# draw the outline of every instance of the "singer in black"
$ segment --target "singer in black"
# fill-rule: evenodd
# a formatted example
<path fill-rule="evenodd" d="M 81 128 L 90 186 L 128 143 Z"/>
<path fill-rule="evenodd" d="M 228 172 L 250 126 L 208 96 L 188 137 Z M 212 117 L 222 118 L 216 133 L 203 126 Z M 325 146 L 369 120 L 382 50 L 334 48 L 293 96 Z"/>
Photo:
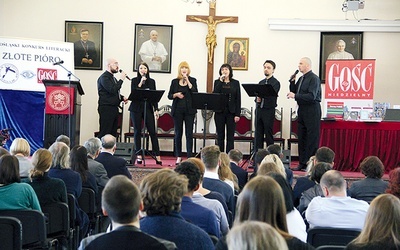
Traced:
<path fill-rule="evenodd" d="M 160 153 L 159 144 L 156 132 L 155 123 L 155 116 L 157 120 L 159 118 L 158 109 L 158 103 L 148 103 L 144 108 L 144 101 L 132 100 L 129 109 L 131 117 L 134 127 L 134 134 L 135 152 L 137 153 L 141 148 L 141 142 L 142 122 L 144 118 L 144 109 L 146 108 L 146 127 L 152 142 L 152 148 L 153 152 L 156 157 L 156 164 L 162 165 L 160 157 Z M 145 62 L 141 62 L 138 67 L 137 76 L 131 80 L 131 93 L 137 89 L 145 89 L 156 90 L 156 84 L 155 80 L 151 78 L 149 73 L 148 66 Z M 137 154 L 137 163 L 140 164 L 142 163 L 142 156 Z"/>
<path fill-rule="evenodd" d="M 259 149 L 264 148 L 264 140 L 267 144 L 267 146 L 274 144 L 273 133 L 273 128 L 275 112 L 275 108 L 277 105 L 277 96 L 271 96 L 267 98 L 256 97 L 256 103 L 257 101 L 256 110 L 256 122 L 255 120 L 256 127 L 255 134 L 256 140 L 256 144 L 255 153 Z M 277 95 L 280 88 L 280 83 L 273 75 L 276 65 L 272 60 L 266 60 L 263 65 L 265 78 L 258 83 L 261 84 L 268 84 L 272 86 Z"/>
<path fill-rule="evenodd" d="M 177 158 L 176 161 L 176 166 L 181 162 L 182 152 L 183 121 L 185 123 L 186 146 L 187 152 L 187 156 L 189 159 L 192 155 L 193 149 L 193 128 L 195 115 L 198 111 L 192 107 L 192 92 L 198 92 L 196 79 L 190 76 L 190 69 L 189 65 L 185 60 L 179 64 L 177 78 L 172 80 L 168 95 L 169 100 L 173 100 L 171 113 L 173 117 L 175 134 L 174 141 L 174 153 Z"/>
<path fill-rule="evenodd" d="M 311 60 L 306 57 L 300 59 L 299 66 L 298 65 L 299 71 L 303 74 L 295 84 L 295 74 L 290 79 L 290 92 L 287 94 L 287 98 L 291 98 L 297 101 L 298 107 L 298 137 L 299 141 L 298 146 L 299 166 L 292 170 L 298 170 L 305 169 L 307 165 L 307 162 L 311 156 L 315 155 L 319 145 L 320 131 L 321 109 L 320 103 L 321 101 L 321 86 L 319 77 L 311 71 Z"/>
<path fill-rule="evenodd" d="M 99 97 L 98 102 L 98 107 L 100 130 L 97 137 L 100 138 L 107 134 L 111 134 L 115 137 L 117 137 L 119 106 L 121 102 L 127 103 L 127 98 L 120 94 L 120 90 L 123 83 L 123 80 L 127 77 L 126 73 L 122 72 L 121 71 L 120 80 L 117 80 L 113 75 L 118 72 L 119 68 L 118 62 L 114 59 L 107 59 L 105 65 L 107 69 L 98 79 L 97 82 L 98 93 Z"/>
<path fill-rule="evenodd" d="M 227 153 L 234 148 L 234 136 L 236 125 L 240 118 L 241 106 L 241 101 L 240 84 L 238 80 L 233 79 L 233 72 L 232 68 L 230 64 L 223 64 L 220 68 L 219 73 L 220 77 L 214 81 L 214 86 L 213 93 L 221 93 L 226 95 L 227 99 L 227 103 L 225 107 L 221 110 L 215 112 L 215 120 L 217 136 L 217 142 L 221 152 L 225 152 L 224 150 L 225 134 L 225 125 L 226 127 L 226 135 L 227 139 L 226 146 L 226 151 Z"/>

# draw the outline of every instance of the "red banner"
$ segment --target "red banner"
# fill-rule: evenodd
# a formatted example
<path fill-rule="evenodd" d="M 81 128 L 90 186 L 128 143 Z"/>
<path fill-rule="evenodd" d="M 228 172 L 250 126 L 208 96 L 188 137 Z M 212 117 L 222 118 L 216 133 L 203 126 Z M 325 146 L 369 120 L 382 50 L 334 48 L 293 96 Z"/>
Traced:
<path fill-rule="evenodd" d="M 326 60 L 326 72 L 325 99 L 373 99 L 375 66 L 375 59 L 369 60 Z"/>
<path fill-rule="evenodd" d="M 71 116 L 74 112 L 73 107 L 74 107 L 73 102 L 74 104 L 74 90 L 73 88 L 54 86 L 49 86 L 47 87 L 46 88 L 46 100 L 45 113 L 48 114 L 71 114 Z"/>

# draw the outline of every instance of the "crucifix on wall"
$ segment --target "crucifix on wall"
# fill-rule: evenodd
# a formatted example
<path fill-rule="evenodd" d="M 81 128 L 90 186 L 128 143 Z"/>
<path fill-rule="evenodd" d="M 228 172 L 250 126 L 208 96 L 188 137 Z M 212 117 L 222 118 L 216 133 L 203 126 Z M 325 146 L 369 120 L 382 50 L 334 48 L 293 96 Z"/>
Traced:
<path fill-rule="evenodd" d="M 225 22 L 230 23 L 238 23 L 238 17 L 216 16 L 216 2 L 209 2 L 209 16 L 202 16 L 186 15 L 186 21 L 191 22 L 201 22 L 207 24 L 208 28 L 208 32 L 206 38 L 206 43 L 208 51 L 207 70 L 207 91 L 208 93 L 212 92 L 213 78 L 214 49 L 217 45 L 216 36 L 216 28 L 217 24 Z"/>

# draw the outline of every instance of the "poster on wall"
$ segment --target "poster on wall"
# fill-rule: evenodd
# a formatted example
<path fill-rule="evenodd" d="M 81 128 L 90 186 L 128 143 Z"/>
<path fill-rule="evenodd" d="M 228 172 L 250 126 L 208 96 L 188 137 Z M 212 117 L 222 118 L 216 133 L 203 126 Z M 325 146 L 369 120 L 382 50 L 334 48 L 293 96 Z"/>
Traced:
<path fill-rule="evenodd" d="M 370 59 L 368 60 L 327 60 L 326 63 L 325 102 L 326 117 L 349 120 L 367 120 L 372 118 L 374 90 L 375 64 L 375 59 Z"/>

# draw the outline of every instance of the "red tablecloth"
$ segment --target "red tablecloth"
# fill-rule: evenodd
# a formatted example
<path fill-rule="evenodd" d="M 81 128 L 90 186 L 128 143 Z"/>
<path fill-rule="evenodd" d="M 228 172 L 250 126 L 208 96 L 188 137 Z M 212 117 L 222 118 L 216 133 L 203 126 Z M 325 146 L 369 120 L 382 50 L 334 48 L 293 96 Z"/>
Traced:
<path fill-rule="evenodd" d="M 321 121 L 321 127 L 320 146 L 326 146 L 335 151 L 335 161 L 334 168 L 341 171 L 359 171 L 359 165 L 365 157 L 372 155 L 379 157 L 384 164 L 386 173 L 392 169 L 400 165 L 400 122 L 378 122 L 374 123 L 370 122 L 340 121 Z"/>

